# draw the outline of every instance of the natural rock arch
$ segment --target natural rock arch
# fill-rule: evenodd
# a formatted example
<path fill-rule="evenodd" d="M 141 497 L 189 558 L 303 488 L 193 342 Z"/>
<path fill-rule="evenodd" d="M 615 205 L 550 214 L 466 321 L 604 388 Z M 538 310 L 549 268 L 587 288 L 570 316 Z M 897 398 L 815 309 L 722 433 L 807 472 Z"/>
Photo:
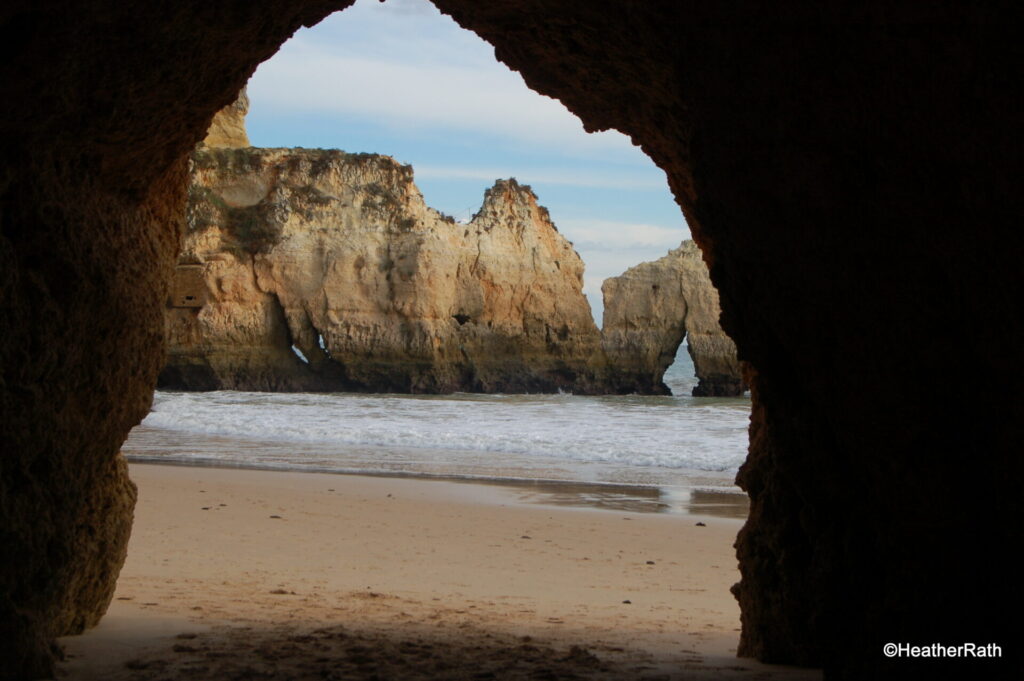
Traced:
<path fill-rule="evenodd" d="M 662 378 L 675 359 L 685 337 L 698 381 L 691 393 L 696 396 L 740 396 L 746 391 L 735 344 L 719 326 L 720 310 L 718 293 L 711 281 L 700 250 L 692 240 L 687 240 L 661 258 L 631 267 L 621 275 L 606 279 L 602 286 L 604 305 L 602 345 L 608 357 L 612 379 L 622 393 L 668 394 L 669 390 Z"/>
<path fill-rule="evenodd" d="M 665 170 L 721 293 L 724 326 L 751 367 L 754 408 L 750 457 L 739 478 L 753 499 L 751 516 L 737 543 L 743 579 L 737 591 L 743 614 L 741 653 L 769 661 L 827 665 L 839 678 L 933 673 L 899 659 L 888 667 L 878 650 L 884 641 L 1004 641 L 1008 656 L 1020 601 L 1019 581 L 1002 552 L 1021 538 L 1018 483 L 1023 422 L 1021 318 L 1011 313 L 1019 298 L 1020 137 L 1014 102 L 1021 48 L 1011 21 L 964 2 L 917 7 L 877 1 L 840 11 L 809 0 L 766 10 L 762 3 L 434 0 L 439 7 L 495 45 L 498 58 L 521 72 L 531 88 L 563 101 L 593 129 L 613 127 L 628 133 Z M 0 206 L 0 406 L 5 424 L 0 439 L 0 539 L 8 557 L 0 571 L 0 637 L 5 676 L 19 679 L 48 669 L 51 637 L 94 623 L 106 607 L 127 537 L 133 492 L 116 453 L 130 427 L 145 414 L 160 363 L 161 303 L 167 294 L 186 184 L 185 158 L 214 115 L 293 31 L 351 3 L 346 0 L 211 0 L 148 4 L 10 1 L 0 11 L 3 35 Z M 971 362 L 955 400 L 949 363 L 959 356 Z M 971 320 L 953 337 L 951 312 Z"/>

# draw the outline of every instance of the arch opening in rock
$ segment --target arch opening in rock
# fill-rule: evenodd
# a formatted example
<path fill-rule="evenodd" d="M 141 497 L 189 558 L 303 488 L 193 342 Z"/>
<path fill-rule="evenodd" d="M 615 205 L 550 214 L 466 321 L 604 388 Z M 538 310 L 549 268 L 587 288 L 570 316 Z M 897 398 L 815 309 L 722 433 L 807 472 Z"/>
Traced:
<path fill-rule="evenodd" d="M 612 382 L 618 386 L 619 392 L 637 392 L 643 394 L 679 393 L 667 385 L 666 374 L 673 365 L 677 374 L 685 365 L 697 379 L 696 384 L 685 387 L 685 393 L 697 396 L 740 396 L 747 390 L 734 341 L 721 329 L 719 295 L 711 281 L 700 250 L 693 241 L 688 240 L 657 260 L 636 265 L 617 277 L 607 279 L 602 286 L 605 308 L 601 342 L 609 360 Z M 689 361 L 679 365 L 677 358 L 685 338 Z"/>

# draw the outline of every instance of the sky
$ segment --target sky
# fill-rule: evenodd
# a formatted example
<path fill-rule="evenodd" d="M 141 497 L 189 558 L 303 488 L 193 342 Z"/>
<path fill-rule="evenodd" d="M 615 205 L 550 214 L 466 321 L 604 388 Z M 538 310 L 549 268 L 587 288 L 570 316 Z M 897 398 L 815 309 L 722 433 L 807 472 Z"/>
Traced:
<path fill-rule="evenodd" d="M 663 173 L 628 137 L 614 131 L 586 134 L 579 119 L 556 100 L 531 92 L 519 75 L 495 60 L 493 47 L 440 13 L 428 0 L 358 0 L 353 7 L 330 16 L 312 29 L 301 29 L 273 58 L 260 65 L 249 84 L 248 133 L 253 146 L 326 148 L 385 154 L 413 166 L 415 181 L 429 206 L 464 221 L 480 208 L 484 192 L 496 179 L 512 177 L 531 186 L 561 233 L 571 240 L 585 263 L 584 290 L 600 325 L 602 281 L 638 263 L 659 258 L 690 235 Z"/>

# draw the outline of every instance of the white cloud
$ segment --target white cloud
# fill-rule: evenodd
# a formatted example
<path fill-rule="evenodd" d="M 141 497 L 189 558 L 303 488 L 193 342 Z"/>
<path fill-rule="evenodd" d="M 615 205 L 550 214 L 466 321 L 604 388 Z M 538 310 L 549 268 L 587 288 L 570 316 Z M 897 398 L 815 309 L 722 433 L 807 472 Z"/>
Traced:
<path fill-rule="evenodd" d="M 585 264 L 583 291 L 588 297 L 596 319 L 600 320 L 603 314 L 603 301 L 601 287 L 605 279 L 620 275 L 632 266 L 659 259 L 690 236 L 689 230 L 683 226 L 673 229 L 647 224 L 600 220 L 571 219 L 558 223 L 560 231 L 571 241 Z"/>
<path fill-rule="evenodd" d="M 655 260 L 665 255 L 668 249 L 654 249 L 632 252 L 628 255 L 618 252 L 584 249 L 577 249 L 585 263 L 584 284 L 584 292 L 601 298 L 601 286 L 604 280 L 610 277 L 619 276 L 629 268 L 638 264 Z"/>
<path fill-rule="evenodd" d="M 580 218 L 560 219 L 556 223 L 560 231 L 575 243 L 576 247 L 596 251 L 608 251 L 611 255 L 620 254 L 619 258 L 630 256 L 622 251 L 634 251 L 648 253 L 658 252 L 660 257 L 669 250 L 676 247 L 685 239 L 690 238 L 689 230 L 684 223 L 675 228 L 649 224 Z"/>
<path fill-rule="evenodd" d="M 325 20 L 315 31 L 303 30 L 285 44 L 274 58 L 260 65 L 248 88 L 255 107 L 282 113 L 293 112 L 361 116 L 402 129 L 460 131 L 518 142 L 527 142 L 569 152 L 618 153 L 634 158 L 637 153 L 628 137 L 614 131 L 588 135 L 579 120 L 559 102 L 529 90 L 519 75 L 493 59 L 493 48 L 440 13 L 424 0 L 406 0 L 398 5 L 373 1 L 357 5 Z"/>
<path fill-rule="evenodd" d="M 611 132 L 589 134 L 584 131 L 581 122 L 558 101 L 530 92 L 513 72 L 431 63 L 400 63 L 330 53 L 316 46 L 301 45 L 263 64 L 250 85 L 250 97 L 260 106 L 280 112 L 296 111 L 363 116 L 403 128 L 454 130 L 547 145 L 566 150 L 623 150 L 633 145 L 623 134 Z"/>

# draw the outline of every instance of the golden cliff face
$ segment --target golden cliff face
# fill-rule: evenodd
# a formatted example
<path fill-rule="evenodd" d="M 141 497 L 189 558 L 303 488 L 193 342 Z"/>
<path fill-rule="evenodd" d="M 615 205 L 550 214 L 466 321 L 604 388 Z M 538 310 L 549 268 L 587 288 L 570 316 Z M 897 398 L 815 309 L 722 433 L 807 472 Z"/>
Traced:
<path fill-rule="evenodd" d="M 243 87 L 237 99 L 230 105 L 218 111 L 211 123 L 203 144 L 209 147 L 226 148 L 245 148 L 251 146 L 245 124 L 245 118 L 249 108 L 249 101 L 245 87 Z"/>
<path fill-rule="evenodd" d="M 674 360 L 677 348 L 685 336 L 699 381 L 693 392 L 699 396 L 741 395 L 745 389 L 735 344 L 720 327 L 719 296 L 711 281 L 700 251 L 693 241 L 688 240 L 662 258 L 630 268 L 620 276 L 607 279 L 602 286 L 605 310 L 602 333 L 603 344 L 613 375 L 611 379 L 625 391 L 661 392 L 666 390 L 661 377 Z"/>
<path fill-rule="evenodd" d="M 570 243 L 561 236 L 529 187 L 501 179 L 485 193 L 483 206 L 469 223 L 458 223 L 427 206 L 413 181 L 412 169 L 385 156 L 316 149 L 263 149 L 250 147 L 244 124 L 248 101 L 244 88 L 235 102 L 217 113 L 202 144 L 192 155 L 185 238 L 166 315 L 169 360 L 160 378 L 160 386 L 179 389 L 346 390 L 413 392 L 500 392 L 669 393 L 661 379 L 685 335 L 700 381 L 696 395 L 735 395 L 745 390 L 733 341 L 720 329 L 718 296 L 696 244 L 689 240 L 659 260 L 639 265 L 604 283 L 605 329 L 598 333 L 582 290 L 583 263 Z"/>
<path fill-rule="evenodd" d="M 600 336 L 582 292 L 583 263 L 527 187 L 506 179 L 487 191 L 481 209 L 471 222 L 462 225 L 426 206 L 412 179 L 412 169 L 384 156 L 344 153 L 330 149 L 200 149 L 194 153 L 185 237 L 177 274 L 177 285 L 166 314 L 169 361 L 160 378 L 164 387 L 195 389 L 536 392 L 564 389 L 590 393 L 603 364 Z"/>

